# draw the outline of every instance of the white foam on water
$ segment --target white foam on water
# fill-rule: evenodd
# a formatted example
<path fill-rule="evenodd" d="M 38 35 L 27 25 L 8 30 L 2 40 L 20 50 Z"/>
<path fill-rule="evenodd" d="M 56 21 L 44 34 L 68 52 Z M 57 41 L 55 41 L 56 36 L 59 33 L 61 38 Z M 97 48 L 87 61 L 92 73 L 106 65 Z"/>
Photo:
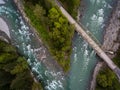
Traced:
<path fill-rule="evenodd" d="M 111 10 L 112 6 L 108 4 L 108 8 L 110 8 Z"/>
<path fill-rule="evenodd" d="M 4 6 L 0 6 L 0 14 L 4 13 L 5 14 L 6 14 L 8 18 L 13 18 L 12 14 L 16 14 L 16 12 L 12 10 L 11 9 Z"/>
<path fill-rule="evenodd" d="M 87 28 L 89 25 L 89 23 L 87 23 L 86 26 Z"/>
<path fill-rule="evenodd" d="M 77 55 L 76 51 L 77 53 L 77 48 L 75 47 L 73 47 L 74 53 L 75 51 L 74 57 L 74 61 L 72 62 L 76 63 L 77 59 Z"/>
<path fill-rule="evenodd" d="M 98 22 L 101 26 L 103 24 L 104 20 L 104 10 L 103 9 L 99 9 L 97 13 L 98 15 Z"/>
<path fill-rule="evenodd" d="M 34 49 L 34 52 L 37 52 L 42 50 L 41 46 L 40 48 Z"/>
<path fill-rule="evenodd" d="M 104 5 L 104 7 L 107 7 L 107 2 L 106 1 L 102 1 L 102 2 Z"/>
<path fill-rule="evenodd" d="M 63 86 L 60 80 L 55 81 L 57 80 L 52 80 L 52 82 L 50 84 L 48 80 L 47 83 L 49 83 L 49 85 L 45 87 L 46 89 L 51 90 L 57 90 L 57 88 L 61 88 L 61 90 L 65 90 L 63 88 Z"/>
<path fill-rule="evenodd" d="M 90 59 L 89 59 L 88 55 L 89 57 L 89 52 L 87 48 L 88 48 L 88 43 L 85 43 L 84 46 L 85 51 L 84 49 L 84 56 L 83 54 L 84 58 L 83 56 L 84 60 L 85 60 L 83 66 L 84 64 L 83 70 L 86 70 Z"/>
<path fill-rule="evenodd" d="M 98 12 L 99 17 L 100 16 L 104 16 L 104 10 L 103 9 L 99 9 Z"/>
<path fill-rule="evenodd" d="M 22 43 L 26 40 L 25 39 L 29 40 L 28 39 L 30 40 L 30 35 L 34 35 L 33 36 L 35 35 L 29 32 L 29 27 L 26 26 L 22 18 L 23 17 L 19 17 L 19 19 L 16 19 L 15 22 L 16 23 L 15 27 L 18 29 L 14 30 L 12 29 L 11 31 L 15 33 L 15 35 L 19 35 L 19 38 L 16 39 L 16 43 L 18 39 L 19 40 L 21 41 L 19 42 L 23 44 L 18 46 L 21 48 L 22 48 L 22 50 L 28 57 L 27 61 L 32 68 L 31 69 L 38 74 L 37 77 L 39 79 L 44 78 L 44 76 L 42 74 L 43 72 L 41 72 L 41 63 L 39 62 L 38 61 L 35 57 L 34 53 L 35 51 L 39 51 L 42 49 L 40 48 L 36 49 L 32 49 L 32 46 L 28 43 Z M 56 79 L 54 79 L 52 81 L 48 79 L 48 86 L 49 90 L 56 90 L 57 88 L 61 88 L 61 90 L 63 90 L 63 85 L 61 81 L 65 79 L 64 78 L 63 76 L 62 78 L 62 73 L 60 72 L 54 73 L 56 72 L 47 71 L 45 72 L 44 72 L 46 76 L 48 77 L 53 76 L 51 77 Z M 18 16 L 19 16 L 15 11 L 10 9 L 6 7 L 2 7 L 1 5 L 0 10 L 0 14 L 5 13 L 9 18 L 13 18 L 12 14 L 14 13 L 15 14 Z M 61 82 L 59 79 L 56 78 L 59 78 L 58 76 L 60 76 Z M 16 26 L 19 24 L 20 24 L 20 29 L 19 26 Z M 31 59 L 32 57 L 34 60 L 34 61 Z"/>
<path fill-rule="evenodd" d="M 95 22 L 92 22 L 99 26 L 100 25 L 102 25 L 104 21 L 104 10 L 103 9 L 99 9 L 96 14 L 92 14 L 94 15 L 91 17 L 92 18 L 90 19 Z"/>
<path fill-rule="evenodd" d="M 57 90 L 58 88 L 62 88 L 59 90 L 63 90 L 63 85 L 61 81 L 59 80 L 53 79 L 55 80 L 49 81 L 51 80 L 47 80 L 47 86 L 45 88 L 48 90 Z M 60 78 L 63 78 L 60 80 L 64 80 L 65 79 L 60 75 L 62 75 L 61 72 L 54 73 L 56 72 L 53 71 L 45 71 L 45 74 L 48 78 L 51 74 L 53 78 L 54 76 L 55 78 L 59 76 L 61 76 Z"/>
<path fill-rule="evenodd" d="M 27 61 L 29 64 L 30 65 L 31 65 L 31 61 L 28 57 Z"/>
<path fill-rule="evenodd" d="M 77 53 L 75 53 L 74 56 L 74 63 L 76 63 L 77 59 Z"/>
<path fill-rule="evenodd" d="M 101 24 L 104 22 L 104 18 L 102 17 L 98 17 L 98 23 Z"/>
<path fill-rule="evenodd" d="M 92 15 L 91 20 L 95 21 L 96 19 L 97 21 L 97 17 L 94 13 L 93 16 Z"/>

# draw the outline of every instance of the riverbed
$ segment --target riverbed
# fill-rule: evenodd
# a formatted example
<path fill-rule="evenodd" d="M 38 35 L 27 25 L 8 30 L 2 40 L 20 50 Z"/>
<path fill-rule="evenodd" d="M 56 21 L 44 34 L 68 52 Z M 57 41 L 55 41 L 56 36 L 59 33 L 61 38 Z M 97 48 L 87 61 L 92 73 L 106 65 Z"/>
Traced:
<path fill-rule="evenodd" d="M 25 21 L 19 12 L 19 10 L 17 10 L 12 0 L 5 0 L 6 3 L 1 5 L 0 6 L 0 17 L 1 17 L 6 21 L 8 25 L 10 30 L 10 34 L 12 39 L 12 44 L 17 47 L 20 53 L 27 58 L 27 62 L 28 62 L 30 66 L 32 71 L 37 79 L 38 80 L 42 81 L 43 84 L 46 90 L 88 90 L 89 88 L 90 82 L 94 68 L 98 60 L 94 51 L 88 44 L 86 41 L 84 41 L 82 37 L 77 33 L 75 33 L 73 40 L 73 52 L 71 58 L 71 67 L 70 72 L 66 80 L 65 79 L 65 77 L 61 75 L 61 72 L 53 69 L 54 68 L 49 68 L 49 69 L 40 61 L 43 61 L 51 59 L 50 54 L 44 55 L 47 50 L 41 43 L 37 43 L 39 42 L 35 34 L 31 29 L 27 23 Z M 80 19 L 79 22 L 80 22 L 96 37 L 99 41 L 101 44 L 103 41 L 103 35 L 105 23 L 108 19 L 113 8 L 113 0 L 101 0 L 103 1 L 97 0 L 84 0 L 83 5 L 84 3 L 84 11 L 83 15 Z M 39 60 L 38 55 L 38 52 L 40 56 L 39 57 L 43 57 L 42 60 Z M 65 82 L 67 79 L 67 85 L 65 85 Z"/>
<path fill-rule="evenodd" d="M 89 90 L 90 81 L 91 81 L 94 68 L 99 59 L 96 55 L 96 54 L 93 49 L 89 46 L 87 42 L 83 40 L 83 38 L 77 33 L 75 33 L 75 35 L 73 39 L 73 52 L 71 58 L 71 69 L 68 81 L 69 83 L 69 85 L 68 90 Z M 80 15 L 80 19 L 79 22 L 81 22 L 85 27 L 88 30 L 93 34 L 98 41 L 102 44 L 103 40 L 103 35 L 105 28 L 106 23 L 108 20 L 113 9 L 114 3 L 114 1 L 112 0 L 101 0 L 103 1 L 97 0 L 83 0 L 82 3 L 84 7 L 84 11 L 82 15 Z"/>
<path fill-rule="evenodd" d="M 42 85 L 44 85 L 44 89 L 49 90 L 64 90 L 64 84 L 65 80 L 62 72 L 60 68 L 56 68 L 60 65 L 55 64 L 53 59 L 48 51 L 48 50 L 38 38 L 33 30 L 23 18 L 20 12 L 17 8 L 15 4 L 14 5 L 13 0 L 4 0 L 4 3 L 0 4 L 0 18 L 2 18 L 6 23 L 9 29 L 10 34 L 11 38 L 11 42 L 18 50 L 18 52 L 26 58 L 28 63 L 30 67 L 32 72 L 37 80 L 40 81 L 41 81 Z M 47 63 L 47 64 L 45 63 L 46 61 Z"/>

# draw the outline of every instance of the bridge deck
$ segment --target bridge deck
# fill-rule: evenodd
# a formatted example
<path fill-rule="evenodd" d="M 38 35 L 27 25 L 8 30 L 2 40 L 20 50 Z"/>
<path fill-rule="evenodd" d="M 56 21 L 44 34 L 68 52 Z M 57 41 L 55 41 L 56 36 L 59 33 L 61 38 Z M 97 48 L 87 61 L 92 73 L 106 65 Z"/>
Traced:
<path fill-rule="evenodd" d="M 117 76 L 120 75 L 120 73 L 119 71 L 118 73 L 118 68 L 106 54 L 94 40 L 87 34 L 84 30 L 71 16 L 62 6 L 57 0 L 55 0 L 56 3 L 60 9 L 62 13 L 68 20 L 72 25 L 73 23 L 75 27 L 77 32 L 80 33 L 80 34 L 91 46 L 96 52 L 107 64 L 116 74 Z M 117 68 L 117 73 L 116 71 Z M 119 70 L 120 72 L 120 68 Z"/>

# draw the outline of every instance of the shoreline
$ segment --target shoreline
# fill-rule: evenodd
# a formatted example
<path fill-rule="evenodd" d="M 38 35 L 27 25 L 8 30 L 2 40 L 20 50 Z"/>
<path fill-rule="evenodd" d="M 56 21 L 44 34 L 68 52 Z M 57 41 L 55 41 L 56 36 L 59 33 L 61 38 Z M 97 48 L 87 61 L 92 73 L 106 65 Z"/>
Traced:
<path fill-rule="evenodd" d="M 0 18 L 0 38 L 1 40 L 6 42 L 9 43 L 11 42 L 11 38 L 8 25 L 7 24 L 5 20 L 1 17 Z"/>
<path fill-rule="evenodd" d="M 120 1 L 117 1 L 117 6 L 112 8 L 115 8 L 113 10 L 115 11 L 112 11 L 111 16 L 112 17 L 109 17 L 108 23 L 105 27 L 105 29 L 103 38 L 104 40 L 102 45 L 102 49 L 105 51 L 111 51 L 115 53 L 113 55 L 109 53 L 106 54 L 111 58 L 111 59 L 115 56 L 118 49 L 120 45 L 120 37 L 118 41 L 117 37 L 119 36 L 118 30 L 119 31 L 120 26 L 120 22 L 118 21 L 118 17 L 120 17 Z M 95 67 L 93 74 L 93 76 L 91 77 L 93 77 L 91 82 L 90 89 L 91 90 L 95 90 L 96 84 L 96 77 L 102 67 L 105 63 L 102 61 L 103 62 L 99 61 Z"/>
<path fill-rule="evenodd" d="M 28 21 L 28 25 L 30 22 L 29 22 L 29 19 L 26 17 L 27 19 L 25 19 L 25 22 L 26 20 Z M 95 71 L 96 73 L 100 71 L 97 69 L 97 71 Z M 24 13 L 22 13 L 23 17 L 25 18 L 24 16 Z M 36 35 L 37 33 L 36 31 L 34 31 Z M 97 64 L 100 67 L 101 64 L 99 65 L 99 64 Z M 105 45 L 107 45 L 107 41 Z M 107 39 L 104 37 L 105 40 Z M 17 0 L 14 0 L 14 1 L 17 1 Z M 108 25 L 108 27 L 110 26 Z M 107 36 L 107 38 L 109 37 Z M 91 89 L 94 90 L 94 89 Z M 107 35 L 105 34 L 105 35 Z M 96 66 L 98 68 L 97 66 Z M 18 6 L 19 6 L 19 5 Z M 20 10 L 20 9 L 19 9 Z M 21 12 L 21 11 L 20 12 Z M 26 16 L 26 15 L 25 15 Z M 113 15 L 112 15 L 113 16 Z M 114 23 L 113 23 L 114 24 Z M 106 32 L 105 33 L 106 33 Z M 38 35 L 37 36 L 38 36 Z M 41 40 L 40 41 L 41 41 Z M 114 40 L 113 40 L 114 41 Z M 105 42 L 105 41 L 104 42 Z M 48 63 L 49 64 L 49 63 Z"/>
<path fill-rule="evenodd" d="M 43 48 L 43 50 L 42 57 L 37 51 L 37 55 L 38 57 L 37 58 L 46 66 L 48 70 L 52 69 L 53 70 L 56 72 L 61 72 L 61 75 L 64 76 L 65 76 L 65 74 L 60 66 L 59 64 L 58 66 L 58 64 L 51 55 L 49 51 L 48 50 L 48 49 L 44 44 L 40 38 L 39 35 L 33 26 L 31 25 L 30 20 L 26 15 L 24 11 L 24 8 L 21 1 L 19 0 L 13 0 L 14 3 L 18 9 L 21 15 L 30 28 L 37 38 L 39 42 L 40 43 L 42 48 Z M 48 57 L 52 58 L 48 60 L 47 57 L 50 58 Z"/>

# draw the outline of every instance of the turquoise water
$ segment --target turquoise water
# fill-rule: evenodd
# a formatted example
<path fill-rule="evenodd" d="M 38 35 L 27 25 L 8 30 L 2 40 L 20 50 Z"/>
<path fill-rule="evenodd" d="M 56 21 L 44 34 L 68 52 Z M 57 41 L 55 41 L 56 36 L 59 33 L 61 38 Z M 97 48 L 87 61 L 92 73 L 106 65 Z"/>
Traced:
<path fill-rule="evenodd" d="M 69 87 L 68 85 L 68 90 L 88 90 L 90 83 L 90 81 L 92 78 L 93 71 L 96 64 L 99 58 L 97 57 L 95 52 L 94 51 L 82 37 L 77 33 L 75 33 L 75 35 L 73 39 L 73 52 L 71 58 L 71 70 L 68 79 Z M 110 14 L 112 10 L 113 4 L 113 0 L 83 0 L 84 8 L 84 12 L 82 17 L 79 22 L 81 22 L 102 44 L 103 40 L 103 34 L 105 23 L 110 15 Z"/>
<path fill-rule="evenodd" d="M 42 53 L 44 50 L 40 43 L 39 44 L 38 40 L 30 28 L 27 24 L 23 19 L 14 5 L 12 1 L 13 0 L 3 0 L 7 3 L 4 5 L 0 5 L 0 17 L 2 17 L 7 23 L 9 27 L 11 36 L 12 38 L 12 44 L 17 47 L 19 52 L 27 58 L 27 62 L 28 62 L 31 68 L 31 70 L 34 74 L 37 79 L 40 80 L 45 87 L 46 90 L 87 90 L 89 86 L 93 70 L 97 62 L 98 61 L 94 51 L 92 49 L 88 44 L 87 42 L 83 40 L 81 36 L 77 33 L 75 33 L 73 40 L 73 52 L 71 58 L 71 67 L 70 72 L 67 78 L 67 86 L 65 86 L 65 77 L 61 75 L 61 72 L 57 71 L 56 71 L 53 69 L 48 69 L 47 66 L 46 68 L 42 62 L 38 62 L 37 53 L 37 52 Z M 85 10 L 83 16 L 80 21 L 80 22 L 88 28 L 96 37 L 100 42 L 102 42 L 104 23 L 108 18 L 112 9 L 112 4 L 113 0 L 84 0 L 85 5 Z M 53 59 L 48 55 L 46 59 L 48 59 L 46 60 Z"/>
<path fill-rule="evenodd" d="M 47 56 L 42 55 L 46 52 L 47 52 L 47 48 L 46 50 L 45 47 L 41 46 L 41 45 L 38 41 L 38 40 L 33 32 L 27 24 L 23 19 L 20 14 L 18 10 L 16 8 L 12 0 L 5 0 L 6 3 L 4 5 L 0 5 L 0 17 L 4 19 L 7 23 L 9 27 L 10 33 L 12 40 L 12 44 L 17 47 L 19 52 L 26 57 L 28 63 L 29 63 L 31 70 L 34 74 L 34 75 L 38 81 L 39 79 L 45 87 L 44 88 L 44 89 L 49 90 L 64 90 L 64 85 L 63 85 L 65 81 L 64 77 L 61 73 L 60 70 L 57 71 L 53 68 L 48 67 L 50 68 L 45 67 L 45 66 L 42 62 L 38 61 L 37 54 L 44 56 L 42 60 L 47 59 L 45 60 L 49 60 L 52 59 L 48 53 Z"/>

